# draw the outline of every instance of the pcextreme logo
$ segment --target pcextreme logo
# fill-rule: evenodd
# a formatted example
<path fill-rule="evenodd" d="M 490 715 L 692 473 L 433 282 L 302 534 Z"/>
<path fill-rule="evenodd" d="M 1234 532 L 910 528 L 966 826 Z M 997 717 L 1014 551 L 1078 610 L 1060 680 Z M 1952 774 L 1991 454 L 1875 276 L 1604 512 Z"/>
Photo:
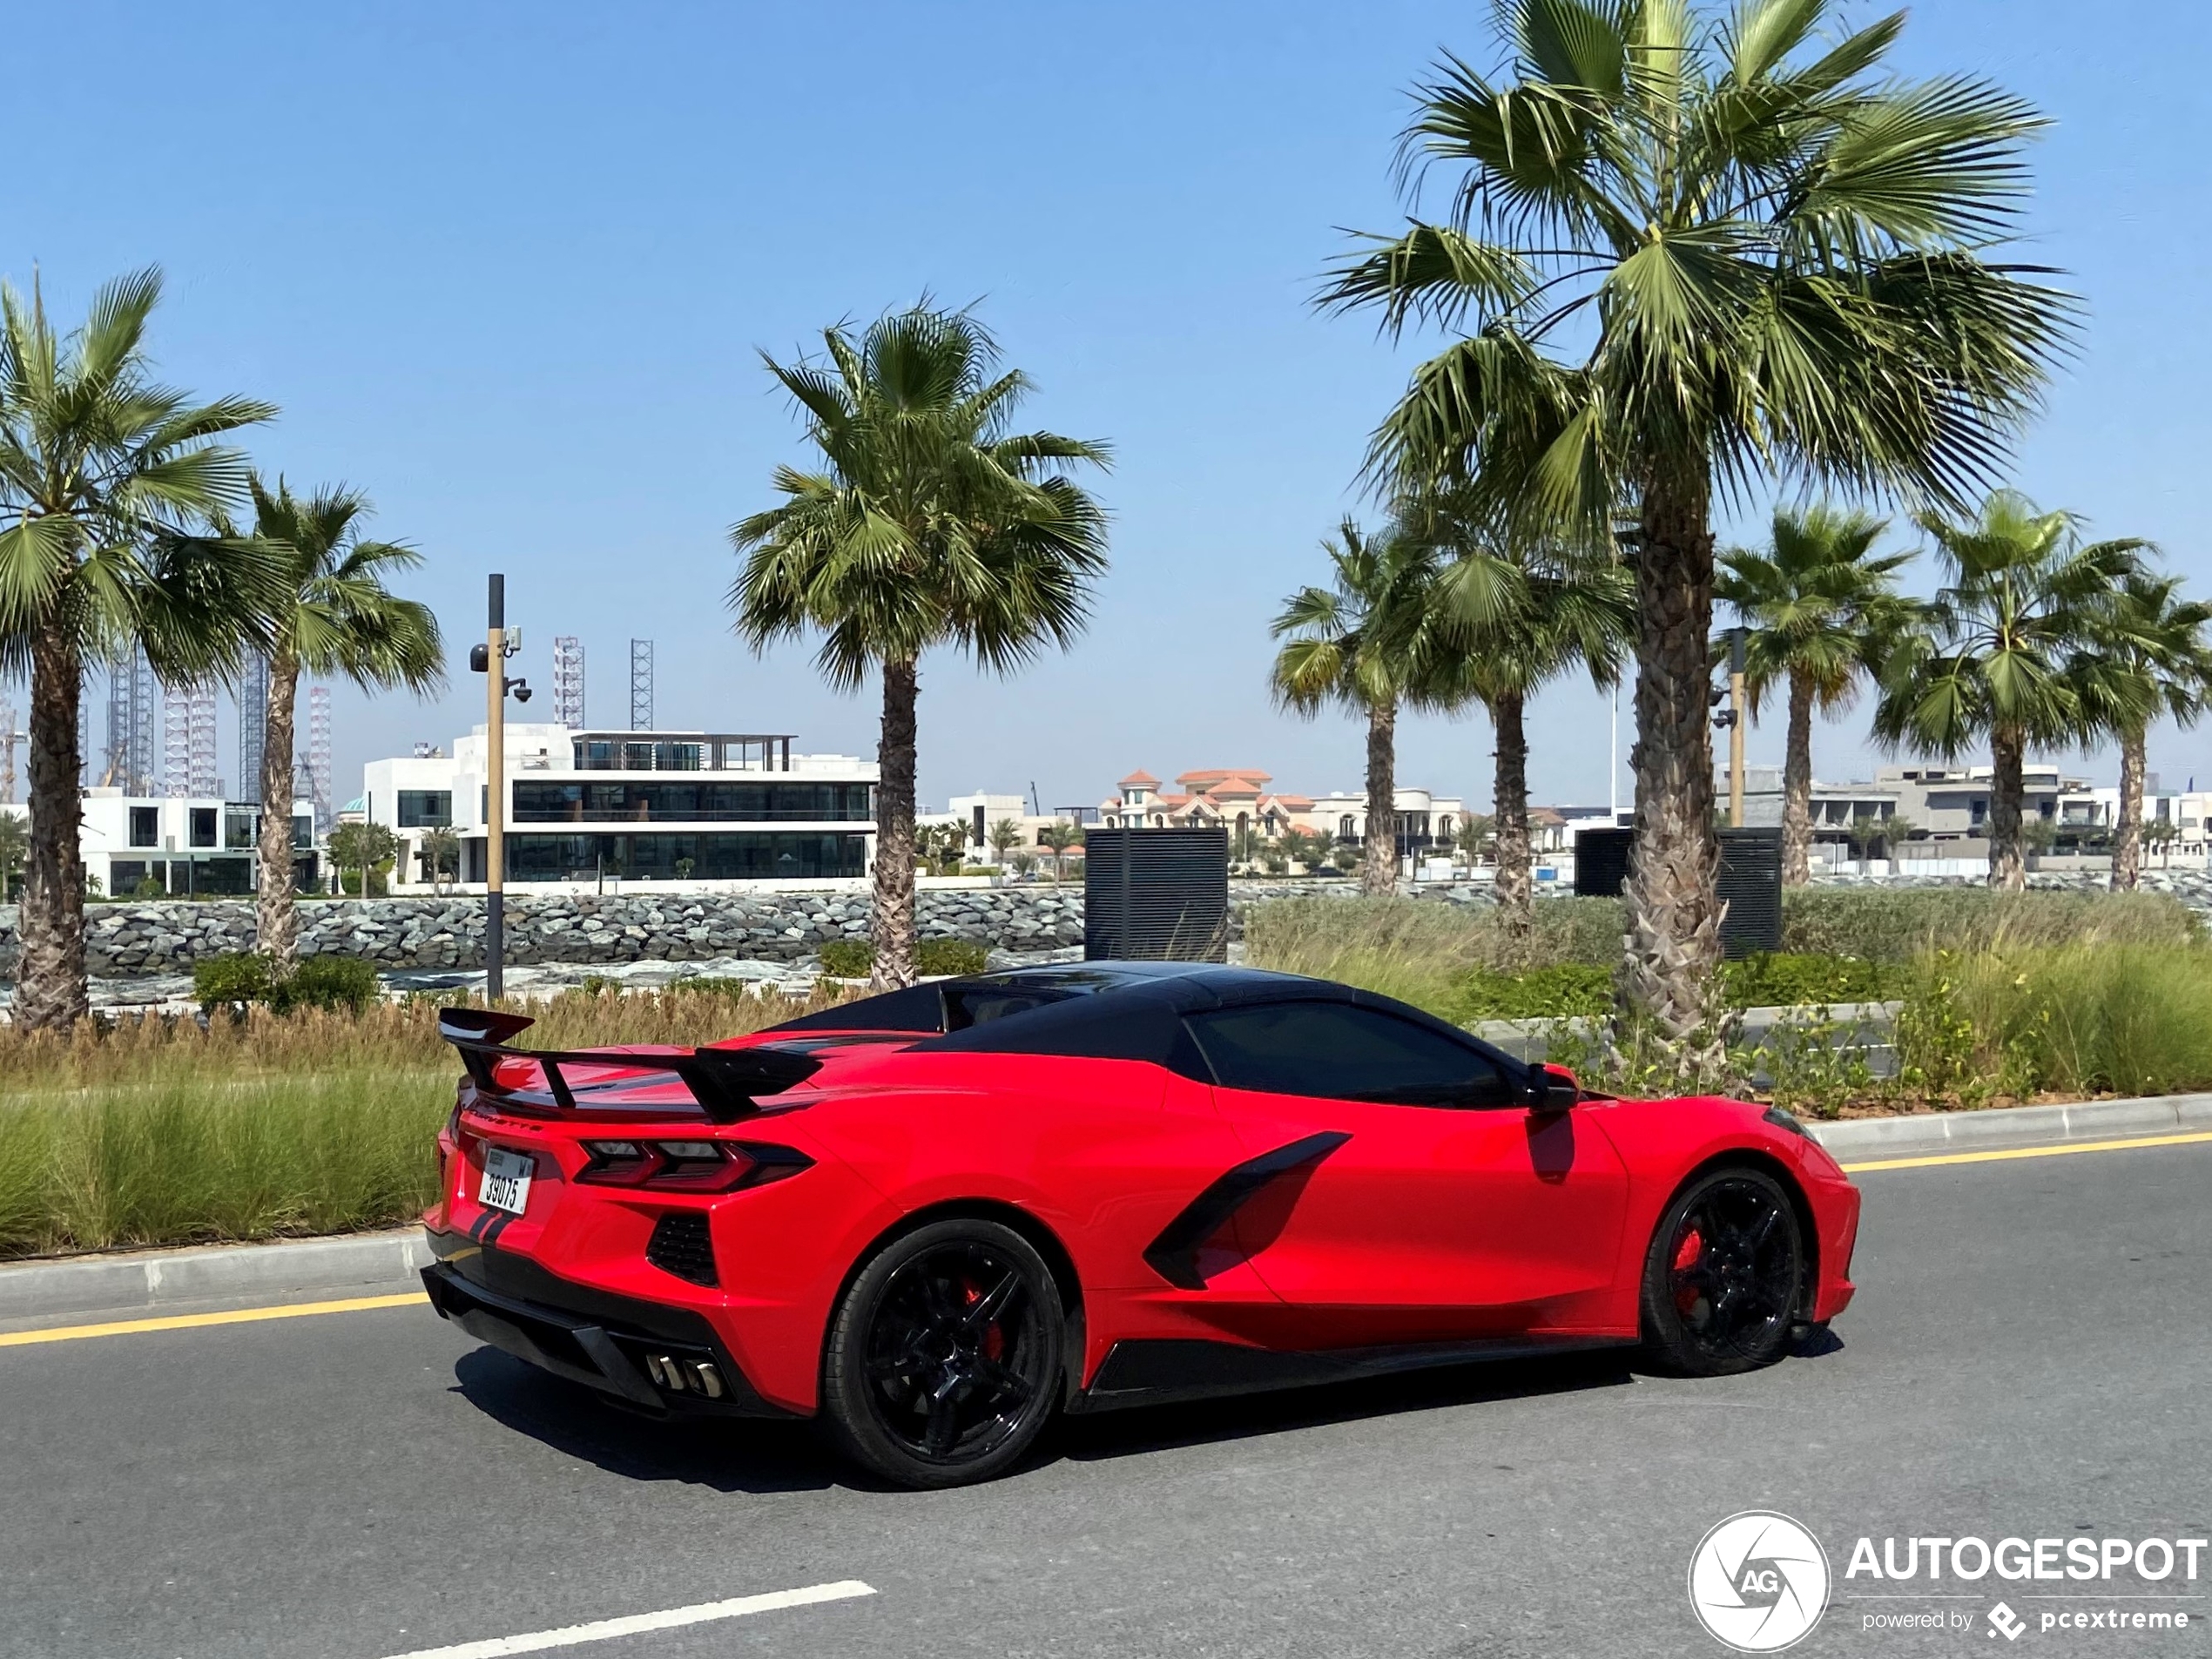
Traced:
<path fill-rule="evenodd" d="M 1824 1550 L 1811 1531 L 1791 1518 L 1772 1512 L 1750 1511 L 1729 1517 L 1710 1530 L 1694 1551 L 1689 1575 L 1689 1595 L 1696 1617 L 1710 1635 L 1731 1649 L 1746 1653 L 1772 1653 L 1789 1648 L 1811 1631 L 1827 1605 L 1831 1573 Z"/>

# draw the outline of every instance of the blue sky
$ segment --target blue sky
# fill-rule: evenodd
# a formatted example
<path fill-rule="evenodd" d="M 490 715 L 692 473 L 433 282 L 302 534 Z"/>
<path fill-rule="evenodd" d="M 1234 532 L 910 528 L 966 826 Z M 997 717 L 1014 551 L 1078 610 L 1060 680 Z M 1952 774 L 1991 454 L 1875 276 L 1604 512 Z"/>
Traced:
<path fill-rule="evenodd" d="M 1036 786 L 1048 806 L 1096 801 L 1128 770 L 1258 765 L 1298 791 L 1353 786 L 1362 750 L 1351 720 L 1285 718 L 1265 698 L 1266 619 L 1284 593 L 1321 573 L 1317 541 L 1348 509 L 1363 440 L 1413 361 L 1359 320 L 1318 318 L 1306 301 L 1344 227 L 1389 228 L 1399 211 L 1387 170 L 1408 87 L 1442 46 L 1487 59 L 1484 4 L 1124 4 L 44 6 L 17 19 L 10 93 L 17 159 L 0 269 L 24 285 L 36 261 L 56 312 L 76 313 L 102 278 L 152 261 L 170 276 L 155 345 L 165 374 L 198 390 L 267 396 L 285 411 L 251 446 L 264 469 L 367 489 L 383 534 L 416 543 L 428 558 L 412 590 L 434 602 L 457 645 L 481 630 L 483 573 L 503 569 L 532 683 L 546 686 L 554 633 L 584 639 L 595 721 L 624 718 L 628 640 L 656 640 L 662 722 L 798 732 L 804 748 L 873 753 L 875 702 L 827 693 L 798 646 L 756 660 L 727 631 L 728 524 L 770 502 L 769 469 L 803 450 L 754 354 L 804 350 L 824 326 L 915 299 L 971 301 L 1039 388 L 1033 422 L 1113 442 L 1114 563 L 1081 648 L 1001 685 L 948 655 L 924 663 L 921 797 Z M 1908 72 L 1982 72 L 2036 101 L 2057 123 L 2039 149 L 2029 257 L 2065 267 L 2090 308 L 2083 348 L 2021 452 L 2017 481 L 2041 502 L 2080 510 L 2096 533 L 2151 536 L 2195 578 L 2207 543 L 2202 159 L 2212 14 L 2188 3 L 1948 0 L 1917 7 L 1899 59 Z M 339 792 L 357 792 L 360 762 L 481 719 L 481 681 L 460 671 L 442 704 L 337 696 Z M 1586 689 L 1559 687 L 1534 712 L 1532 785 L 1540 800 L 1602 800 L 1608 775 L 1604 705 Z M 1400 776 L 1487 801 L 1491 735 L 1480 718 L 1406 724 Z M 2212 737 L 2160 732 L 2151 756 L 2171 785 L 2212 772 Z M 1820 776 L 1864 775 L 1863 714 L 1821 738 Z M 1752 759 L 1779 759 L 1775 724 L 1751 736 Z"/>

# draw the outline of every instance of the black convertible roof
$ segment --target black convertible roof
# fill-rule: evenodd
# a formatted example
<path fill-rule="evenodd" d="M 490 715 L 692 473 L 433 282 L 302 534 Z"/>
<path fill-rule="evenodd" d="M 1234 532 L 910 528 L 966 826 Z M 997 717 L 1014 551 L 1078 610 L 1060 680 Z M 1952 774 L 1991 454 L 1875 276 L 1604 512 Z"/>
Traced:
<path fill-rule="evenodd" d="M 850 1032 L 913 1032 L 914 1050 L 1022 1053 L 1150 1061 L 1179 1070 L 1202 1066 L 1183 1022 L 1184 1015 L 1242 1004 L 1301 1001 L 1347 1003 L 1386 1010 L 1466 1042 L 1516 1073 L 1525 1066 L 1446 1022 L 1388 997 L 1328 981 L 1258 969 L 1205 963 L 1109 961 L 1050 965 L 937 981 L 849 1002 L 779 1024 L 763 1035 Z"/>

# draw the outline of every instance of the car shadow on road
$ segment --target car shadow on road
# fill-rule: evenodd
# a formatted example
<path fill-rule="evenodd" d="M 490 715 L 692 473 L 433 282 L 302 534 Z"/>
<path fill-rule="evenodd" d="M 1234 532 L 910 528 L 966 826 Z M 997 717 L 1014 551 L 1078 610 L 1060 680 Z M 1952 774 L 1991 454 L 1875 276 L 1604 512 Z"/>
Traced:
<path fill-rule="evenodd" d="M 1231 1441 L 1316 1426 L 1471 1404 L 1628 1386 L 1635 1379 L 1632 1350 L 1616 1349 L 1515 1361 L 1490 1361 L 1270 1393 L 1064 1418 L 1040 1448 L 1039 1460 L 1099 1460 L 1211 1442 Z"/>
<path fill-rule="evenodd" d="M 845 1473 L 806 1423 L 764 1420 L 656 1420 L 615 1406 L 587 1387 L 553 1377 L 488 1345 L 467 1353 L 455 1363 L 455 1392 L 490 1419 L 517 1433 L 630 1480 L 684 1482 L 727 1493 L 767 1494 L 824 1489 L 846 1482 Z"/>

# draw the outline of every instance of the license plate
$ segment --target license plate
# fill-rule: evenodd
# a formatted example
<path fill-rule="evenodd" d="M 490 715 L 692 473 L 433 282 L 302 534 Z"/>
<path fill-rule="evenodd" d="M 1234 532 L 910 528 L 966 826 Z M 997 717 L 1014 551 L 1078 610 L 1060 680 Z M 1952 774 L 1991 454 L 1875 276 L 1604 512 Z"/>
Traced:
<path fill-rule="evenodd" d="M 484 1151 L 484 1163 L 478 1202 L 486 1206 L 520 1215 L 525 1213 L 535 1162 L 530 1156 L 505 1149 L 488 1146 Z"/>

